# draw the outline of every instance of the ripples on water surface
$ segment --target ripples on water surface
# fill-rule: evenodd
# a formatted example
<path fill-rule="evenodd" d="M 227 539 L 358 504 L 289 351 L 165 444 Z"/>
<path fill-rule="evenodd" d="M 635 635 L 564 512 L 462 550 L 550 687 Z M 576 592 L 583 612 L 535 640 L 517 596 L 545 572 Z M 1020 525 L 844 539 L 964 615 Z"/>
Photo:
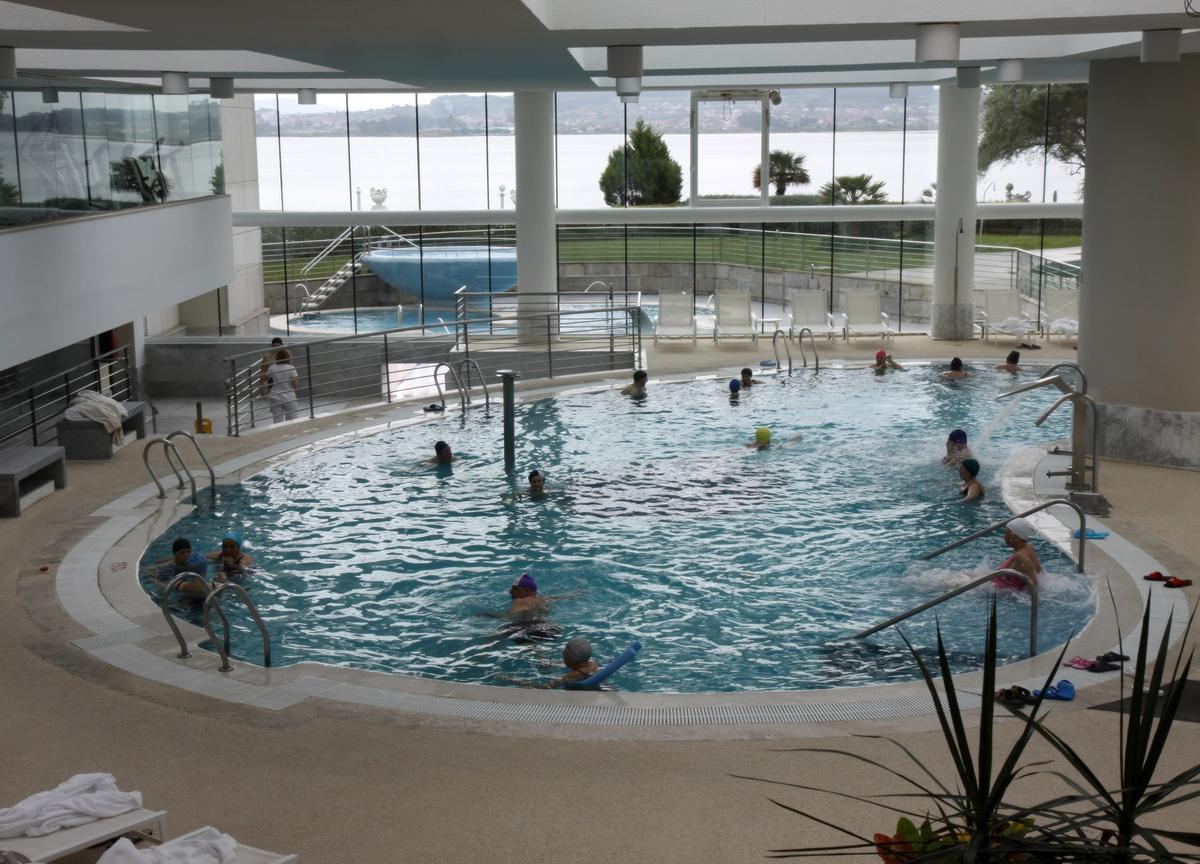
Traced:
<path fill-rule="evenodd" d="M 476 411 L 382 433 L 303 455 L 223 492 L 215 507 L 185 518 L 152 546 L 145 560 L 167 557 L 172 537 L 187 536 L 201 549 L 215 548 L 225 527 L 237 526 L 262 569 L 247 584 L 270 628 L 277 665 L 312 660 L 468 682 L 495 683 L 498 673 L 532 678 L 558 671 L 561 643 L 516 645 L 500 633 L 500 622 L 475 613 L 504 608 L 513 575 L 530 571 L 544 594 L 583 593 L 555 604 L 552 616 L 567 636 L 586 635 L 602 661 L 636 638 L 646 645 L 638 660 L 614 680 L 622 690 L 681 692 L 818 688 L 913 678 L 913 664 L 893 634 L 847 644 L 845 636 L 937 595 L 1007 556 L 998 534 L 923 565 L 917 556 L 1005 516 L 996 474 L 1015 447 L 1066 435 L 1066 411 L 1036 430 L 1031 423 L 1053 397 L 1036 392 L 1023 400 L 979 452 L 988 499 L 977 507 L 957 504 L 958 478 L 940 463 L 947 431 L 961 425 L 974 440 L 1006 404 L 993 398 L 1012 378 L 992 371 L 961 382 L 944 382 L 934 369 L 918 368 L 878 378 L 863 370 L 832 370 L 764 383 L 731 404 L 725 380 L 655 386 L 640 403 L 609 392 L 560 395 L 517 406 L 519 485 L 503 473 L 501 417 Z M 1041 540 L 1035 543 L 1045 565 L 1039 621 L 1042 651 L 1062 642 L 1093 615 L 1093 593 L 1065 556 Z M 959 669 L 977 666 L 990 591 L 978 590 L 940 606 L 943 629 Z M 1001 651 L 1011 659 L 1022 656 L 1028 644 L 1028 599 L 1007 594 L 1000 600 Z M 235 654 L 251 661 L 261 656 L 257 638 L 231 602 Z M 542 501 L 511 497 L 533 466 L 547 473 L 550 495 Z M 437 438 L 450 441 L 461 460 L 448 469 L 425 463 Z M 917 644 L 932 645 L 934 618 L 928 613 L 908 622 L 907 631 Z M 777 446 L 762 452 L 745 448 L 760 424 L 772 428 Z"/>

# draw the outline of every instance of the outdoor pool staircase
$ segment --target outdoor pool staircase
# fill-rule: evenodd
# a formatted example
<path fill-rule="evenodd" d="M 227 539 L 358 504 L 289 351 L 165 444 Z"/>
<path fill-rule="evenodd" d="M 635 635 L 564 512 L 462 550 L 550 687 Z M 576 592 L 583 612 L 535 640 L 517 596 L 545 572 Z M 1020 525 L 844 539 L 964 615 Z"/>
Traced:
<path fill-rule="evenodd" d="M 320 310 L 327 300 L 347 281 L 363 268 L 362 258 L 369 252 L 369 247 L 365 247 L 341 266 L 315 291 L 311 291 L 304 282 L 298 283 L 297 288 L 303 290 L 305 298 L 300 305 L 300 314 L 310 314 Z M 323 250 L 310 260 L 300 271 L 301 278 L 305 278 L 344 242 L 351 237 L 357 227 L 349 227 L 326 245 Z"/>

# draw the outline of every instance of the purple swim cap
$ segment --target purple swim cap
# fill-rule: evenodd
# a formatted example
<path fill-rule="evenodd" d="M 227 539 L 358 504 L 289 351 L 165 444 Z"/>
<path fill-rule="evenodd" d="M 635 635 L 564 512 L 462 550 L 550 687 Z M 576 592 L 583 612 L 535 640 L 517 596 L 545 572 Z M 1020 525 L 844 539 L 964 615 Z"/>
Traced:
<path fill-rule="evenodd" d="M 512 587 L 518 587 L 535 592 L 537 591 L 537 585 L 535 580 L 530 574 L 525 573 L 513 580 Z"/>
<path fill-rule="evenodd" d="M 951 431 L 948 437 L 949 441 L 956 443 L 963 444 L 967 443 L 967 436 L 964 430 L 960 429 L 956 429 Z"/>
<path fill-rule="evenodd" d="M 742 387 L 741 383 L 739 379 L 731 379 L 729 383 L 729 388 L 732 393 L 738 393 Z"/>

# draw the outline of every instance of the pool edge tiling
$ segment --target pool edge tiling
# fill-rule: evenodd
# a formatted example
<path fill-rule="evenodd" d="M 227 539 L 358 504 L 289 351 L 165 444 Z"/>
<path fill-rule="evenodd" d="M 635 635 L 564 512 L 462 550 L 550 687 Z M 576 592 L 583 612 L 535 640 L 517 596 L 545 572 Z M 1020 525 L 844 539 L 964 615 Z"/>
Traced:
<path fill-rule="evenodd" d="M 575 693 L 521 690 L 338 667 L 306 662 L 276 669 L 236 662 L 233 673 L 218 673 L 216 655 L 198 648 L 187 662 L 176 658 L 177 647 L 158 608 L 137 583 L 137 562 L 150 539 L 189 509 L 178 500 L 157 501 L 150 483 L 95 511 L 104 521 L 72 548 L 59 565 L 54 588 L 62 608 L 90 634 L 70 642 L 96 659 L 144 678 L 233 703 L 279 712 L 310 699 L 420 716 L 485 722 L 587 727 L 742 728 L 920 717 L 933 713 L 932 701 L 923 681 L 804 691 L 752 691 L 717 693 Z M 398 407 L 387 419 L 369 418 L 351 426 L 272 445 L 216 466 L 219 484 L 233 475 L 243 477 L 312 445 L 364 434 L 401 422 L 421 422 Z M 1005 467 L 1002 486 L 1005 503 L 1016 513 L 1052 491 L 1034 480 L 1049 458 L 1037 447 L 1020 450 Z M 1113 535 L 1100 546 L 1089 543 L 1090 571 L 1099 552 L 1126 582 L 1144 603 L 1151 586 L 1129 575 L 1161 568 L 1153 559 L 1124 539 Z M 1097 614 L 1076 642 L 1077 653 L 1101 653 L 1114 645 L 1110 617 L 1100 602 Z M 1039 687 L 1057 652 L 1047 652 L 1002 668 L 1004 680 Z M 1184 603 L 1185 615 L 1172 615 L 1168 604 L 1155 604 L 1150 623 L 1157 632 L 1171 620 L 1171 642 L 1180 638 L 1186 617 L 1186 599 L 1176 593 L 1173 604 Z M 1035 526 L 1061 548 L 1070 549 L 1070 528 L 1044 510 Z M 968 708 L 979 706 L 979 672 L 956 675 Z M 1141 618 L 1133 608 L 1123 609 L 1127 641 L 1135 637 Z M 190 647 L 205 639 L 202 630 L 180 622 Z M 1112 679 L 1114 674 L 1090 675 L 1079 683 L 1082 687 Z"/>

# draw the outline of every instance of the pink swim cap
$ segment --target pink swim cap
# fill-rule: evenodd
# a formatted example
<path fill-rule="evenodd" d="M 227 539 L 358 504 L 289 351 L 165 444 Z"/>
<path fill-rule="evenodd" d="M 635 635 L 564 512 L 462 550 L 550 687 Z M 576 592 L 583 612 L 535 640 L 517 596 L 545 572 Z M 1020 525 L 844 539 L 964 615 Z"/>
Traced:
<path fill-rule="evenodd" d="M 880 349 L 875 352 L 875 357 L 876 361 L 881 361 L 885 360 L 887 355 L 885 349 Z"/>

